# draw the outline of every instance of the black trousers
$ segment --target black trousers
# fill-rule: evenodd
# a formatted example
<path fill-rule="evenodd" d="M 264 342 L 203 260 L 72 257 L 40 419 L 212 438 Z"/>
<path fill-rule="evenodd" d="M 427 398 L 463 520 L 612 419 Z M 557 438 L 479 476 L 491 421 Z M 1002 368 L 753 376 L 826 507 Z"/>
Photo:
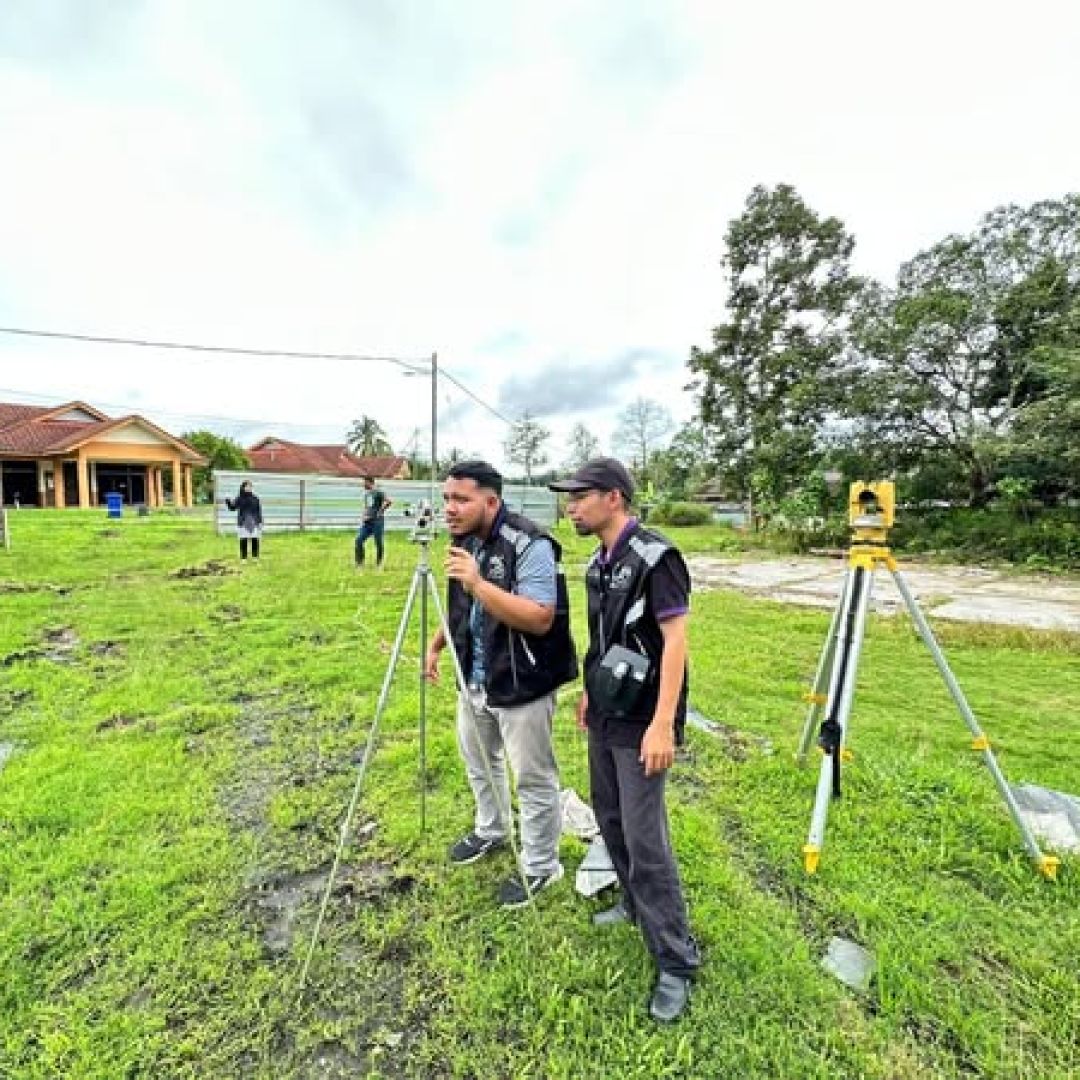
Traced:
<path fill-rule="evenodd" d="M 624 899 L 661 971 L 690 978 L 701 964 L 698 947 L 690 933 L 686 905 L 670 839 L 665 801 L 666 771 L 646 778 L 637 747 L 610 747 L 590 729 L 589 736 L 589 761 L 592 807 L 624 894 Z"/>
<path fill-rule="evenodd" d="M 260 548 L 260 537 L 250 537 L 251 553 L 253 558 L 258 560 Z M 249 538 L 243 537 L 239 540 L 240 546 L 241 559 L 246 559 L 248 555 Z"/>

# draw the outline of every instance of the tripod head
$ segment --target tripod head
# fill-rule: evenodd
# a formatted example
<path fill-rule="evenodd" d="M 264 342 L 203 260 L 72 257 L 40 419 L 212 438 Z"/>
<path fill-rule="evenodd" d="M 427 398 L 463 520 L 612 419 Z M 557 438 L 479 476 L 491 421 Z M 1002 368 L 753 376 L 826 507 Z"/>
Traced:
<path fill-rule="evenodd" d="M 891 481 L 877 481 L 871 482 L 858 481 L 851 483 L 849 490 L 849 524 L 853 532 L 853 543 L 884 545 L 887 541 L 887 532 L 894 525 L 895 511 L 895 484 Z"/>

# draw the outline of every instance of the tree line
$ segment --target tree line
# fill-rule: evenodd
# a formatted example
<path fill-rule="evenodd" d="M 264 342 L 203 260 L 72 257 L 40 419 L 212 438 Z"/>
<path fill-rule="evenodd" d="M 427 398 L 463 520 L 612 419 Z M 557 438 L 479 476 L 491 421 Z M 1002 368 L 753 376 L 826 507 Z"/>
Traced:
<path fill-rule="evenodd" d="M 728 288 L 727 307 L 708 348 L 692 348 L 689 362 L 697 404 L 697 420 L 676 437 L 673 449 L 697 481 L 710 477 L 764 509 L 812 491 L 826 471 L 836 470 L 848 479 L 892 476 L 906 499 L 983 507 L 993 498 L 1030 498 L 1052 507 L 1080 493 L 1080 195 L 993 210 L 969 233 L 948 236 L 903 264 L 892 283 L 857 276 L 850 267 L 855 240 L 838 218 L 819 215 L 789 185 L 754 188 L 742 214 L 727 227 L 723 262 Z"/>

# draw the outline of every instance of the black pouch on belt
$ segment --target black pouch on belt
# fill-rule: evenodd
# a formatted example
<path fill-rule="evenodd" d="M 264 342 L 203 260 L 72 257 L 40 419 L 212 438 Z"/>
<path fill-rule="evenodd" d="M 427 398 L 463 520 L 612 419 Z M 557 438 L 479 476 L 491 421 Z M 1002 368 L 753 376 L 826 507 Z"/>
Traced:
<path fill-rule="evenodd" d="M 622 717 L 635 715 L 649 681 L 651 665 L 648 657 L 617 644 L 609 647 L 589 683 L 590 704 L 595 704 L 600 712 L 608 716 Z"/>

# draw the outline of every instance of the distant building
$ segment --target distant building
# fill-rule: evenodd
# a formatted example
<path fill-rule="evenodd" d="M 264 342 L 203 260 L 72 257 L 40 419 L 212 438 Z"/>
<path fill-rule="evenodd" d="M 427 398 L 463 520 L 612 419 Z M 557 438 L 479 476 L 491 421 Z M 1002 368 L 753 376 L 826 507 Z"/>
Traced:
<path fill-rule="evenodd" d="M 733 498 L 716 482 L 705 483 L 691 494 L 693 501 L 707 505 L 711 508 L 714 521 L 727 523 L 736 527 L 747 526 L 749 518 L 746 506 L 742 501 Z"/>
<path fill-rule="evenodd" d="M 105 495 L 119 492 L 127 504 L 165 505 L 164 474 L 171 473 L 174 506 L 192 506 L 192 467 L 208 463 L 194 448 L 137 414 L 113 419 L 84 401 L 73 401 L 58 407 L 0 403 L 0 501 L 5 505 L 88 508 L 105 504 Z"/>
<path fill-rule="evenodd" d="M 246 451 L 252 471 L 274 473 L 309 474 L 357 478 L 368 476 L 380 479 L 396 479 L 405 480 L 410 478 L 410 467 L 407 459 L 397 455 L 375 456 L 361 456 L 351 453 L 345 445 L 313 445 L 296 443 L 271 436 L 261 440 Z"/>

